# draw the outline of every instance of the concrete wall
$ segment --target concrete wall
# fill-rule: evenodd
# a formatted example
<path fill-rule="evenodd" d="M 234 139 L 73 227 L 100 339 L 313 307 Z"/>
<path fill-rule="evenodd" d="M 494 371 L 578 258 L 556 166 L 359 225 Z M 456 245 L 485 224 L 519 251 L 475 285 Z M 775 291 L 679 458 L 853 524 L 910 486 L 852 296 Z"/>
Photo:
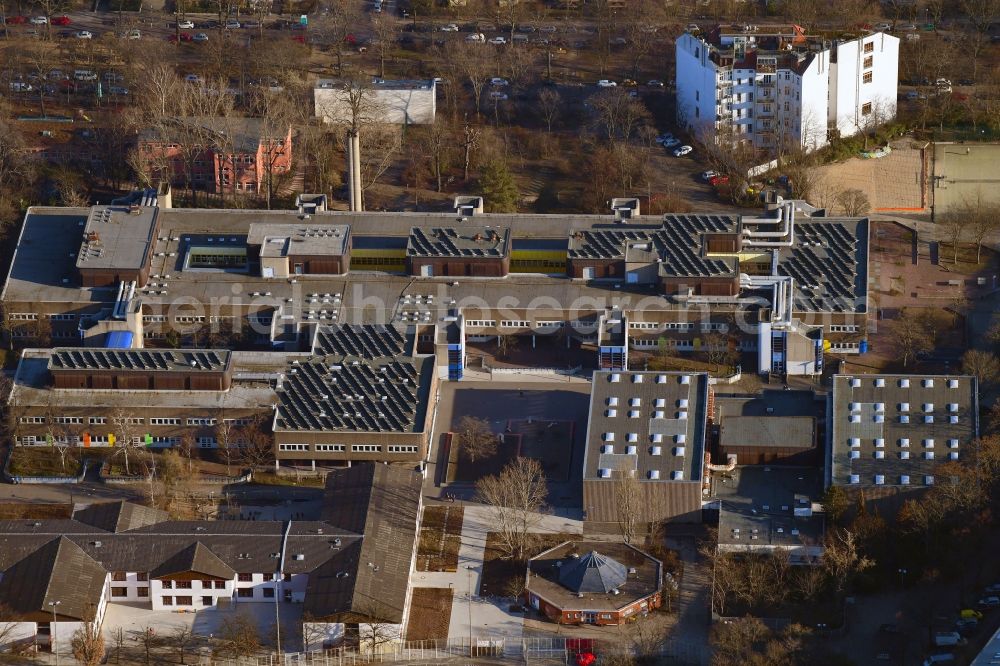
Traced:
<path fill-rule="evenodd" d="M 715 113 L 716 65 L 708 59 L 708 50 L 700 40 L 685 32 L 676 42 L 676 100 L 679 125 L 687 124 L 694 134 L 706 131 L 714 131 Z"/>

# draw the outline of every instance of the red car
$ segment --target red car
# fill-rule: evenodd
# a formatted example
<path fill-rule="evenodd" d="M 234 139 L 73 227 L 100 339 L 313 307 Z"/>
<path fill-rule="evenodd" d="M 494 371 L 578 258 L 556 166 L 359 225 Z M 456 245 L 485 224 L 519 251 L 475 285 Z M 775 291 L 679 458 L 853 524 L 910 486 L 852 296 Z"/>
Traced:
<path fill-rule="evenodd" d="M 28 19 L 24 16 L 13 16 L 5 18 L 7 24 L 15 25 L 26 24 Z"/>
<path fill-rule="evenodd" d="M 181 32 L 179 35 L 179 41 L 184 42 L 191 42 L 193 38 L 191 34 L 187 32 Z M 178 41 L 178 34 L 173 34 L 168 37 L 168 41 L 174 42 Z"/>
<path fill-rule="evenodd" d="M 729 183 L 729 177 L 725 175 L 717 175 L 712 177 L 709 181 L 712 186 L 717 186 Z"/>
<path fill-rule="evenodd" d="M 305 44 L 306 42 L 306 36 L 301 34 L 291 35 L 291 39 L 301 44 Z"/>
<path fill-rule="evenodd" d="M 56 26 L 65 26 L 71 24 L 71 19 L 66 16 L 58 16 L 51 19 L 50 24 Z"/>

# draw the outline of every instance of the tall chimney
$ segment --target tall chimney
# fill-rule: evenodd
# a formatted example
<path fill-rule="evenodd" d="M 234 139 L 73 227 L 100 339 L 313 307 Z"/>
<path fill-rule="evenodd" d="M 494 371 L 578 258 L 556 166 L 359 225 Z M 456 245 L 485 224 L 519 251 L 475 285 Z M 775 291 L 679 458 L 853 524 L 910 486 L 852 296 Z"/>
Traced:
<path fill-rule="evenodd" d="M 355 130 L 348 133 L 347 142 L 348 174 L 348 185 L 350 200 L 350 210 L 354 212 L 358 212 L 363 210 L 360 161 L 360 146 L 359 135 Z"/>

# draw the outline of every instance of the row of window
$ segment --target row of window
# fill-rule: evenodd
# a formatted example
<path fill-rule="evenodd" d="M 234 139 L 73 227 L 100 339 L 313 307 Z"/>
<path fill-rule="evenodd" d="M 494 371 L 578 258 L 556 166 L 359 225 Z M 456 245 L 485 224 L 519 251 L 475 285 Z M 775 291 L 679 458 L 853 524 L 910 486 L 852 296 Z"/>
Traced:
<path fill-rule="evenodd" d="M 311 449 L 309 444 L 301 443 L 283 443 L 278 445 L 278 451 L 299 452 L 306 452 L 312 450 L 320 452 L 346 452 L 346 445 L 338 444 L 314 444 Z M 385 450 L 389 453 L 417 453 L 420 448 L 416 445 L 387 445 Z M 351 452 L 381 452 L 383 449 L 382 445 L 368 444 L 351 445 Z"/>
<path fill-rule="evenodd" d="M 165 417 L 150 417 L 148 425 L 165 426 L 180 426 L 182 422 L 181 418 Z M 53 416 L 52 423 L 62 425 L 84 425 L 84 417 L 68 416 Z M 214 418 L 186 418 L 186 426 L 214 426 L 219 422 Z M 28 424 L 45 424 L 49 420 L 44 416 L 23 416 L 18 419 L 19 423 Z M 247 417 L 237 419 L 224 419 L 225 423 L 234 426 L 243 426 L 248 425 L 253 421 Z M 91 425 L 103 425 L 109 421 L 106 417 L 88 417 L 86 422 Z M 127 419 L 127 423 L 133 425 L 142 425 L 146 420 L 142 417 L 131 417 Z"/>
<path fill-rule="evenodd" d="M 858 325 L 830 325 L 828 328 L 830 332 L 849 332 L 851 333 L 856 332 L 860 329 Z"/>

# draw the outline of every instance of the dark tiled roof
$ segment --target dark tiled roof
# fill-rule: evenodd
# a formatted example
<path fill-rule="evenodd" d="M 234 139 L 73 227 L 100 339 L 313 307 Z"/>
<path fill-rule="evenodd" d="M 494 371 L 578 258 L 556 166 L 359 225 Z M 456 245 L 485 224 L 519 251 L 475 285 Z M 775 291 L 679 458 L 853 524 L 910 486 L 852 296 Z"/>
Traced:
<path fill-rule="evenodd" d="M 576 593 L 586 593 L 607 594 L 625 584 L 628 572 L 627 568 L 616 561 L 593 550 L 577 559 L 571 559 L 563 563 L 558 575 L 558 580 L 563 586 Z"/>
<path fill-rule="evenodd" d="M 64 618 L 87 620 L 91 618 L 100 601 L 107 572 L 68 537 L 57 537 L 28 555 L 6 570 L 0 583 L 0 599 L 16 613 L 27 616 L 38 613 L 52 613 L 48 603 L 58 601 L 57 614 Z"/>
<path fill-rule="evenodd" d="M 402 621 L 415 542 L 420 502 L 421 476 L 409 466 L 362 464 L 328 474 L 323 519 L 347 531 L 365 535 L 359 540 L 353 540 L 325 562 L 309 579 L 304 610 L 313 616 L 348 621 L 373 615 L 384 621 L 397 623 Z"/>
<path fill-rule="evenodd" d="M 117 533 L 168 521 L 170 516 L 164 511 L 124 501 L 93 504 L 74 512 L 73 518 L 77 521 L 111 532 Z"/>
<path fill-rule="evenodd" d="M 223 562 L 201 542 L 195 542 L 176 553 L 150 572 L 151 578 L 168 578 L 173 575 L 190 572 L 215 578 L 228 580 L 233 578 L 235 571 Z"/>

